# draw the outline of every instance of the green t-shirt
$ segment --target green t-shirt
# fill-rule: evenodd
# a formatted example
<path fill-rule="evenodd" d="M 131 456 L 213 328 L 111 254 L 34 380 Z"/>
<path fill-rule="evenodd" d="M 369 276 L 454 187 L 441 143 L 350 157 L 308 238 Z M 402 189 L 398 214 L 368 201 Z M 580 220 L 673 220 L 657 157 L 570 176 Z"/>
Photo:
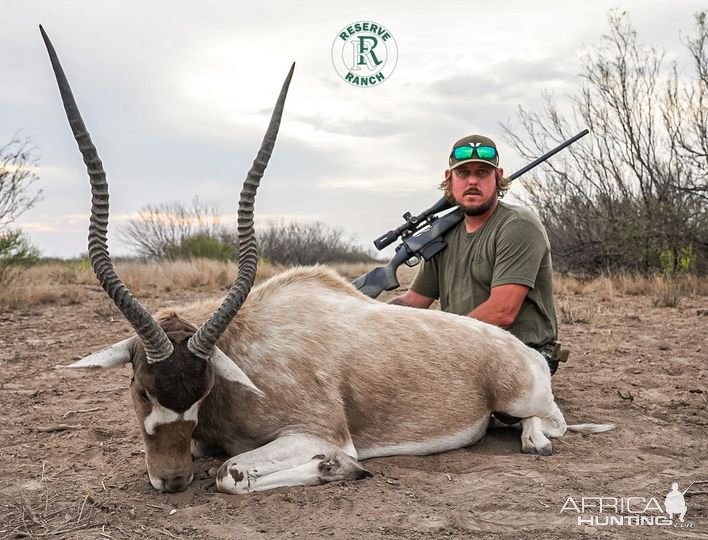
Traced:
<path fill-rule="evenodd" d="M 449 246 L 423 264 L 410 289 L 429 298 L 439 298 L 442 310 L 461 315 L 466 315 L 489 298 L 491 287 L 507 284 L 519 284 L 531 287 L 515 320 L 508 330 L 527 345 L 537 347 L 555 340 L 557 336 L 557 324 L 553 300 L 552 269 L 549 241 L 544 228 L 538 217 L 528 209 L 507 204 L 500 201 L 495 211 L 486 223 L 474 233 L 466 233 L 464 221 L 443 236 Z"/>

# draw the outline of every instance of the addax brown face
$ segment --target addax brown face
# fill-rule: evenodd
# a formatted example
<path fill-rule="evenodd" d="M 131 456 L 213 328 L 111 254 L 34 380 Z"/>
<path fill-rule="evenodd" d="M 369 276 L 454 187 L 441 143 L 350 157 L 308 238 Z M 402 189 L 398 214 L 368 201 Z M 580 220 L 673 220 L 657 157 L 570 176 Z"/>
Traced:
<path fill-rule="evenodd" d="M 214 373 L 210 363 L 197 357 L 187 349 L 187 341 L 192 332 L 167 332 L 168 337 L 174 346 L 174 353 L 164 361 L 153 363 L 147 363 L 144 350 L 139 342 L 135 342 L 133 357 L 134 376 L 131 385 L 131 396 L 145 445 L 147 469 L 151 484 L 158 490 L 172 492 L 185 490 L 192 480 L 192 459 L 190 445 L 192 434 L 198 420 L 199 405 L 213 387 Z"/>

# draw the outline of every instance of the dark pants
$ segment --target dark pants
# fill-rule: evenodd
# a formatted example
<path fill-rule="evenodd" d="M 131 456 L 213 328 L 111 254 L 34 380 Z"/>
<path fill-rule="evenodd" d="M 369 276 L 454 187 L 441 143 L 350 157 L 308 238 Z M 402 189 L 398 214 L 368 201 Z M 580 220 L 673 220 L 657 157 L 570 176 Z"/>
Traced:
<path fill-rule="evenodd" d="M 558 368 L 559 361 L 553 358 L 553 351 L 555 347 L 555 341 L 540 347 L 532 347 L 536 350 L 542 354 L 546 360 L 549 366 L 550 370 L 551 376 L 554 375 Z"/>

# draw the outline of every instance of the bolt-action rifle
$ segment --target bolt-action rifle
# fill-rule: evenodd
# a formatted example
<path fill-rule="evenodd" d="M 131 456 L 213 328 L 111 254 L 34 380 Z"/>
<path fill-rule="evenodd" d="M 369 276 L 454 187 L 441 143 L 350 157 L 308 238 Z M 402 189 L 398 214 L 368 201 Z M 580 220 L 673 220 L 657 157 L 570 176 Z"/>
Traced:
<path fill-rule="evenodd" d="M 394 256 L 387 265 L 375 268 L 352 283 L 359 291 L 372 298 L 376 298 L 381 292 L 396 289 L 399 285 L 396 274 L 398 267 L 404 263 L 411 267 L 417 265 L 421 259 L 428 260 L 448 246 L 442 236 L 464 219 L 464 214 L 458 207 L 443 216 L 436 215 L 454 206 L 444 196 L 432 206 L 416 216 L 407 211 L 403 216 L 404 222 L 401 226 L 382 235 L 373 242 L 379 251 L 401 238 L 402 242 L 396 247 Z M 585 129 L 508 177 L 510 182 L 516 179 L 590 132 Z M 417 232 L 426 227 L 425 231 Z"/>

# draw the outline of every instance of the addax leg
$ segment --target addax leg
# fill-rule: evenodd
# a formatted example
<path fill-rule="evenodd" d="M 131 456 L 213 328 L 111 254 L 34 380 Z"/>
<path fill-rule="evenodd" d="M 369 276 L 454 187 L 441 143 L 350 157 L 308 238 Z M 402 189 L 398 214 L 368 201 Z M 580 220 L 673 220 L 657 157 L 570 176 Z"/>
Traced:
<path fill-rule="evenodd" d="M 557 438 L 563 436 L 567 430 L 567 426 L 563 415 L 555 401 L 553 401 L 544 415 L 540 417 L 543 428 L 544 435 L 551 438 Z"/>
<path fill-rule="evenodd" d="M 534 416 L 522 419 L 522 431 L 521 440 L 523 453 L 535 454 L 547 456 L 552 454 L 552 446 L 551 441 L 544 435 L 542 422 L 539 417 Z"/>
<path fill-rule="evenodd" d="M 315 485 L 335 481 L 360 479 L 371 475 L 356 459 L 337 446 L 315 436 L 309 435 L 292 434 L 281 437 L 257 449 L 234 456 L 225 462 L 220 468 L 217 475 L 217 488 L 222 492 L 236 494 L 300 485 Z M 346 451 L 356 453 L 353 446 Z"/>
<path fill-rule="evenodd" d="M 566 432 L 566 424 L 563 415 L 555 402 L 552 400 L 544 414 L 536 416 L 532 416 L 522 419 L 522 452 L 547 456 L 552 454 L 552 446 L 551 442 L 547 437 L 555 438 L 560 437 Z"/>
<path fill-rule="evenodd" d="M 541 455 L 552 455 L 552 445 L 548 437 L 554 438 L 562 436 L 565 432 L 567 427 L 563 416 L 554 399 L 550 383 L 550 379 L 547 370 L 535 373 L 534 383 L 527 395 L 520 396 L 512 402 L 495 409 L 512 416 L 521 418 L 522 430 L 522 452 Z"/>

